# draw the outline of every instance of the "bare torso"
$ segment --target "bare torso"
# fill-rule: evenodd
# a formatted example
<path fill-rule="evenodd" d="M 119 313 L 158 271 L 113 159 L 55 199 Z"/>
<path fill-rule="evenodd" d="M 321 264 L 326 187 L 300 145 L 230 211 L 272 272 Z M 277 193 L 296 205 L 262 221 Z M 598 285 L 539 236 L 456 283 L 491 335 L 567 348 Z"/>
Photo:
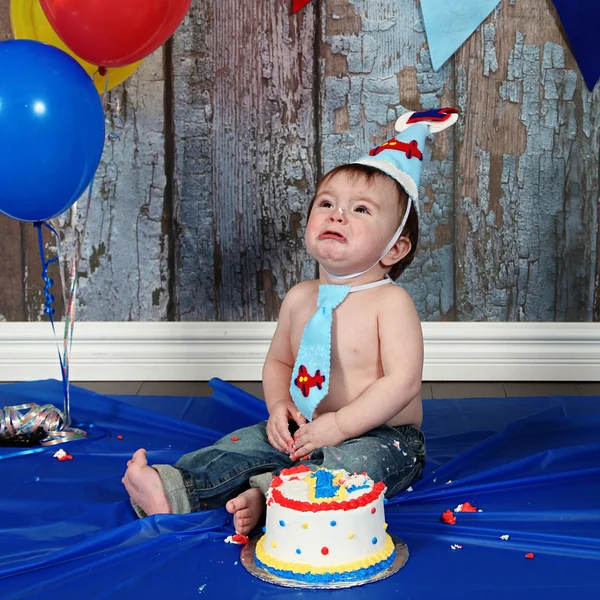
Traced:
<path fill-rule="evenodd" d="M 381 358 L 378 330 L 378 299 L 388 285 L 351 293 L 333 312 L 332 347 L 330 382 L 328 395 L 318 406 L 315 415 L 336 411 L 355 400 L 372 384 L 384 375 Z M 318 281 L 304 283 L 306 292 L 304 301 L 296 306 L 291 318 L 290 327 L 291 349 L 295 358 L 297 354 L 305 324 L 315 312 L 318 293 Z M 420 427 L 422 422 L 422 403 L 420 393 L 402 410 L 388 421 L 388 425 L 399 425 L 410 424 Z"/>

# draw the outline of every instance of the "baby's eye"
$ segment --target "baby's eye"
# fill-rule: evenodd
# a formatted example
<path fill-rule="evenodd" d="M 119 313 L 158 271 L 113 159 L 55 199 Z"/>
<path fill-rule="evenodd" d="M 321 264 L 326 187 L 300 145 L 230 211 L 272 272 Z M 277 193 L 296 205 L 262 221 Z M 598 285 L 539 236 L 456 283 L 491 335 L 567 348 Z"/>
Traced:
<path fill-rule="evenodd" d="M 354 208 L 355 212 L 363 213 L 364 214 L 370 214 L 368 209 L 367 207 L 363 205 L 360 205 Z"/>
<path fill-rule="evenodd" d="M 319 207 L 330 208 L 334 205 L 328 200 L 324 199 L 319 201 Z"/>

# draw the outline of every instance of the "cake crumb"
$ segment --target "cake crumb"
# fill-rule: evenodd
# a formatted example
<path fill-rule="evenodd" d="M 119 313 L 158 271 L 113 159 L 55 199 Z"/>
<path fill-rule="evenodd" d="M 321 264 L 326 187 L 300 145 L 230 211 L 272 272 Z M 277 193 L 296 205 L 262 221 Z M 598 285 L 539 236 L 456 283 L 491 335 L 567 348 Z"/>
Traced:
<path fill-rule="evenodd" d="M 231 536 L 231 535 L 224 539 L 225 543 L 230 543 L 244 545 L 248 543 L 250 539 L 246 536 L 236 533 L 235 535 Z"/>
<path fill-rule="evenodd" d="M 72 460 L 73 456 L 69 454 L 65 451 L 63 449 L 59 449 L 53 456 L 53 457 L 58 459 L 59 461 Z"/>
<path fill-rule="evenodd" d="M 455 550 L 456 549 L 462 549 L 463 547 L 462 545 L 458 544 L 452 544 L 451 547 L 451 549 Z"/>
<path fill-rule="evenodd" d="M 500 536 L 500 539 L 505 541 L 509 539 L 510 536 L 506 534 Z"/>
<path fill-rule="evenodd" d="M 447 523 L 445 524 L 455 525 L 456 523 L 456 518 L 452 511 L 450 510 L 446 510 L 443 514 L 442 512 L 441 518 L 442 522 Z"/>
<path fill-rule="evenodd" d="M 476 512 L 479 510 L 474 506 L 472 505 L 468 502 L 464 502 L 466 503 L 460 504 L 454 509 L 454 512 Z"/>

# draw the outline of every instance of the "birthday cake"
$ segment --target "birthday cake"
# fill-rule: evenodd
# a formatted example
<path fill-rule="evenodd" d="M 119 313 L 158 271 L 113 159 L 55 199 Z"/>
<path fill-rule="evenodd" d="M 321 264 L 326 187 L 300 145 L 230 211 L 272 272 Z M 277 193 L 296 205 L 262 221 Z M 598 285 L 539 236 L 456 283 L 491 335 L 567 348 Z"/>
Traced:
<path fill-rule="evenodd" d="M 267 494 L 267 507 L 265 533 L 256 543 L 255 558 L 257 566 L 278 577 L 319 584 L 366 581 L 389 568 L 395 560 L 395 544 L 387 533 L 384 515 L 384 493 L 387 487 L 381 482 L 376 483 L 365 474 L 350 474 L 344 470 L 331 471 L 324 469 L 313 471 L 304 465 L 284 470 L 274 477 Z"/>

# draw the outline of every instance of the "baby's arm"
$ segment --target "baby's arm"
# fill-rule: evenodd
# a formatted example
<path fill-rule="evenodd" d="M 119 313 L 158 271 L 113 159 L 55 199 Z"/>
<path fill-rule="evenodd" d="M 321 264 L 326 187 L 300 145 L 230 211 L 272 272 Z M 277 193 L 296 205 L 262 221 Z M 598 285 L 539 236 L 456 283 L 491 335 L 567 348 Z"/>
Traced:
<path fill-rule="evenodd" d="M 320 447 L 336 445 L 348 439 L 356 437 L 387 422 L 407 406 L 420 393 L 423 363 L 423 345 L 421 325 L 413 302 L 408 293 L 401 288 L 389 286 L 382 298 L 378 313 L 378 330 L 383 376 L 370 385 L 357 399 L 335 412 L 323 414 L 301 429 L 295 435 L 295 452 L 292 458 L 300 458 Z"/>
<path fill-rule="evenodd" d="M 270 415 L 267 425 L 267 434 L 269 441 L 273 447 L 283 452 L 293 450 L 293 440 L 289 430 L 288 422 L 291 418 L 299 425 L 304 425 L 307 421 L 298 411 L 290 396 L 289 389 L 294 363 L 294 357 L 291 349 L 290 338 L 290 330 L 291 316 L 296 304 L 304 299 L 304 286 L 300 284 L 293 288 L 286 294 L 281 307 L 278 322 L 263 368 L 263 389 L 268 410 Z"/>

